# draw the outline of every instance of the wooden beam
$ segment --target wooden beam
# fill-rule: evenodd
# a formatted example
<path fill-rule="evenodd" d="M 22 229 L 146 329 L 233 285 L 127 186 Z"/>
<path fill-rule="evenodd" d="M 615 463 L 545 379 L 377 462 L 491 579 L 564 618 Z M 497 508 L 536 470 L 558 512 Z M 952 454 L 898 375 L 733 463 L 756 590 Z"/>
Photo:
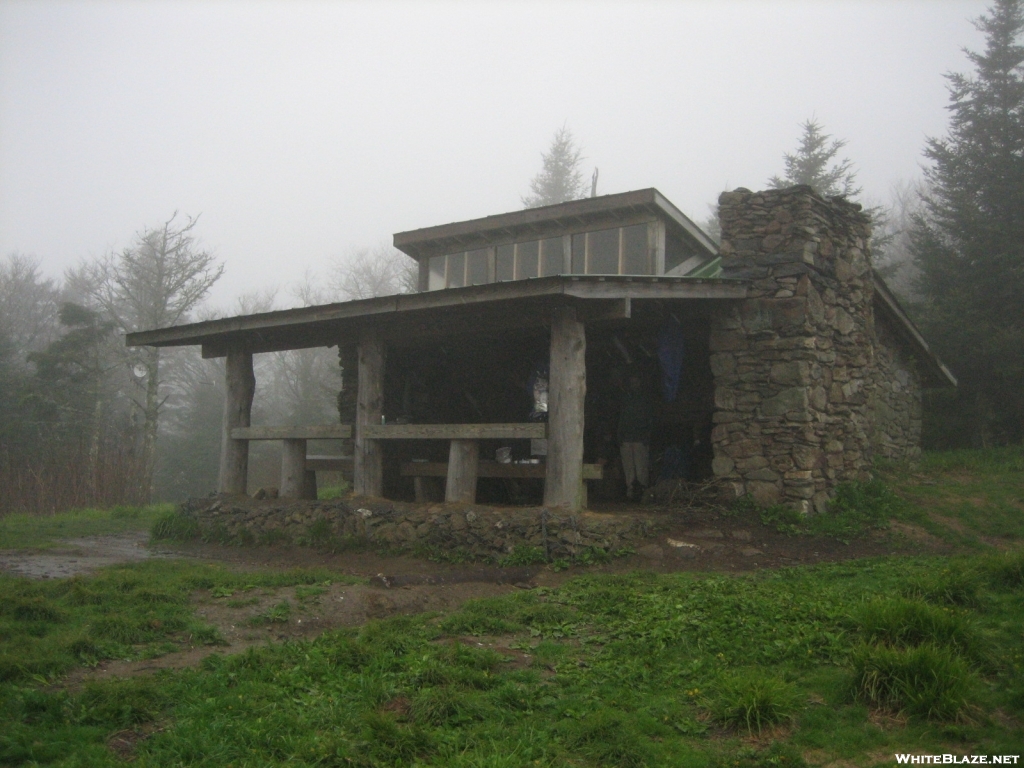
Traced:
<path fill-rule="evenodd" d="M 301 426 L 263 426 L 234 428 L 231 432 L 231 437 L 236 440 L 285 440 L 300 439 L 304 440 L 313 439 L 348 439 L 352 437 L 352 426 L 347 424 L 331 424 L 329 425 Z"/>
<path fill-rule="evenodd" d="M 252 352 L 238 348 L 228 351 L 226 362 L 226 392 L 218 488 L 221 493 L 236 494 L 247 494 L 248 441 L 234 439 L 231 432 L 235 429 L 249 427 L 255 386 Z"/>
<path fill-rule="evenodd" d="M 584 504 L 581 494 L 583 487 L 582 479 L 584 416 L 584 404 L 586 392 L 586 343 L 585 326 L 577 320 L 574 308 L 565 308 L 557 311 L 551 329 L 549 394 L 547 474 L 544 493 L 544 506 L 579 510 Z"/>
<path fill-rule="evenodd" d="M 546 432 L 546 425 L 542 423 L 449 424 L 382 424 L 366 425 L 363 434 L 367 439 L 436 439 L 453 440 L 468 439 L 544 439 Z"/>
<path fill-rule="evenodd" d="M 364 329 L 360 335 L 358 354 L 358 380 L 354 459 L 354 491 L 356 495 L 381 496 L 383 491 L 383 454 L 381 444 L 367 435 L 368 428 L 380 425 L 383 412 L 383 392 L 385 357 L 385 347 L 374 329 Z"/>
<path fill-rule="evenodd" d="M 565 297 L 588 300 L 728 300 L 745 298 L 748 290 L 745 282 L 725 279 L 701 279 L 668 277 L 562 275 L 363 300 L 218 320 L 129 334 L 125 341 L 128 346 L 161 346 L 202 345 L 204 358 L 225 356 L 231 348 L 243 346 L 251 352 L 266 352 L 336 345 L 340 339 L 356 337 L 362 328 L 373 327 L 385 339 L 390 334 L 430 335 L 431 330 L 421 331 L 417 328 L 442 328 L 453 319 L 465 327 L 486 308 L 513 327 L 533 306 L 523 304 L 524 298 L 556 304 Z"/>
<path fill-rule="evenodd" d="M 547 467 L 545 463 L 533 464 L 501 463 L 489 460 L 479 460 L 477 475 L 481 478 L 545 478 L 547 473 Z M 403 477 L 446 477 L 448 473 L 448 464 L 444 462 L 406 462 L 401 465 L 400 472 Z M 583 480 L 599 480 L 603 478 L 603 466 L 599 464 L 583 464 Z"/>
<path fill-rule="evenodd" d="M 478 474 L 479 452 L 479 442 L 474 439 L 453 439 L 450 444 L 445 500 L 449 502 L 475 503 Z"/>
<path fill-rule="evenodd" d="M 306 439 L 285 439 L 283 443 L 281 473 L 279 495 L 284 498 L 303 498 L 306 468 Z"/>
<path fill-rule="evenodd" d="M 306 455 L 306 470 L 314 471 L 339 472 L 351 480 L 353 469 L 353 456 Z"/>

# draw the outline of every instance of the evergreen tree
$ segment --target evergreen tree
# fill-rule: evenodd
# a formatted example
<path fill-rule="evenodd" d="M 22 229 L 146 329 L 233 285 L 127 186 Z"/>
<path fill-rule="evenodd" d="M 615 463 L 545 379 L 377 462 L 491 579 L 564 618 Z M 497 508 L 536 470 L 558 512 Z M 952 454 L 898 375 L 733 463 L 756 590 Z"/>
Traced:
<path fill-rule="evenodd" d="M 925 172 L 931 189 L 923 198 L 926 210 L 916 218 L 912 233 L 912 250 L 919 272 L 922 320 L 939 353 L 961 379 L 958 393 L 947 396 L 932 425 L 934 438 L 948 445 L 969 436 L 975 445 L 1020 441 L 1024 433 L 1024 47 L 1019 43 L 1024 27 L 1024 1 L 998 0 L 975 24 L 987 37 L 984 53 L 966 52 L 975 69 L 972 75 L 948 74 L 951 119 L 947 137 L 930 139 L 924 152 L 933 165 Z"/>
<path fill-rule="evenodd" d="M 784 154 L 785 172 L 784 177 L 774 176 L 768 181 L 770 188 L 779 189 L 800 184 L 811 186 L 816 193 L 826 197 L 833 196 L 854 197 L 862 191 L 855 183 L 856 174 L 849 159 L 836 160 L 836 156 L 846 144 L 845 140 L 831 140 L 832 136 L 824 133 L 817 120 L 810 119 L 801 125 L 803 132 L 797 152 Z"/>
<path fill-rule="evenodd" d="M 586 198 L 588 191 L 581 169 L 583 159 L 582 150 L 576 143 L 571 131 L 564 126 L 556 131 L 549 152 L 542 154 L 543 164 L 542 170 L 533 179 L 530 184 L 531 194 L 521 199 L 525 208 L 533 208 Z"/>

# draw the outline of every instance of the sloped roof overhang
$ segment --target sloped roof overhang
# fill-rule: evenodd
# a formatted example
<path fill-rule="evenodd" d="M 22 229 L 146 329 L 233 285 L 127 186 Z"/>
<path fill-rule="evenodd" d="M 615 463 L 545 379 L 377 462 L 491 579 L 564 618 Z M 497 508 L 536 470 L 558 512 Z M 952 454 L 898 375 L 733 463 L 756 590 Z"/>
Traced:
<path fill-rule="evenodd" d="M 204 357 L 221 357 L 234 347 L 257 353 L 335 345 L 344 340 L 353 340 L 363 328 L 373 328 L 385 338 L 400 341 L 429 337 L 547 325 L 554 307 L 576 306 L 581 318 L 588 321 L 629 317 L 631 301 L 724 301 L 744 299 L 747 294 L 747 282 L 733 279 L 700 279 L 657 276 L 579 276 L 546 277 L 367 299 L 233 317 L 127 334 L 126 345 L 166 347 L 202 345 Z"/>
<path fill-rule="evenodd" d="M 418 260 L 436 254 L 469 250 L 498 242 L 552 236 L 573 230 L 583 230 L 590 226 L 610 226 L 635 220 L 639 216 L 660 217 L 692 245 L 710 257 L 718 254 L 717 246 L 709 237 L 654 187 L 628 192 L 589 198 L 476 219 L 396 233 L 393 240 L 395 247 Z"/>
<path fill-rule="evenodd" d="M 936 387 L 958 386 L 957 379 L 932 350 L 923 336 L 901 306 L 896 298 L 878 274 L 872 271 L 872 276 L 874 288 L 875 308 L 888 317 L 899 334 L 921 362 L 925 386 Z"/>

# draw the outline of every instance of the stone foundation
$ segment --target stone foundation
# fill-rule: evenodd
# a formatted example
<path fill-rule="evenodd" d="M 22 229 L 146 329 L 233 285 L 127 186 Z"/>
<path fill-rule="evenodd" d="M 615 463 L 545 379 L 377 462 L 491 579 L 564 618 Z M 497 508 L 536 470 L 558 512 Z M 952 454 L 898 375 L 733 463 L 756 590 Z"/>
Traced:
<path fill-rule="evenodd" d="M 645 515 L 612 515 L 587 512 L 571 514 L 539 508 L 506 508 L 471 505 L 404 503 L 373 499 L 306 501 L 280 500 L 251 500 L 240 496 L 189 500 L 178 510 L 195 520 L 204 539 L 236 544 L 289 543 L 323 546 L 332 543 L 378 547 L 399 551 L 436 548 L 451 552 L 461 551 L 479 558 L 499 558 L 511 554 L 518 548 L 531 547 L 542 551 L 547 559 L 571 558 L 589 549 L 612 553 L 635 545 L 654 534 L 665 522 Z"/>

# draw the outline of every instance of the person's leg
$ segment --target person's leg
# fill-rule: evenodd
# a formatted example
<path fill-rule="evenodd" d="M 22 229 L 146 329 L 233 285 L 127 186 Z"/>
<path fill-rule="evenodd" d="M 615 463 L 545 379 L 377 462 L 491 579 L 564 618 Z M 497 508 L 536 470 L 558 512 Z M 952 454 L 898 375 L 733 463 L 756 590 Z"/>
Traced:
<path fill-rule="evenodd" d="M 645 488 L 649 486 L 649 445 L 642 443 L 636 443 L 633 454 L 636 478 L 642 487 Z"/>
<path fill-rule="evenodd" d="M 632 498 L 632 487 L 637 475 L 634 454 L 635 443 L 627 442 L 623 442 L 620 447 L 620 451 L 626 487 L 626 494 L 627 498 Z"/>

